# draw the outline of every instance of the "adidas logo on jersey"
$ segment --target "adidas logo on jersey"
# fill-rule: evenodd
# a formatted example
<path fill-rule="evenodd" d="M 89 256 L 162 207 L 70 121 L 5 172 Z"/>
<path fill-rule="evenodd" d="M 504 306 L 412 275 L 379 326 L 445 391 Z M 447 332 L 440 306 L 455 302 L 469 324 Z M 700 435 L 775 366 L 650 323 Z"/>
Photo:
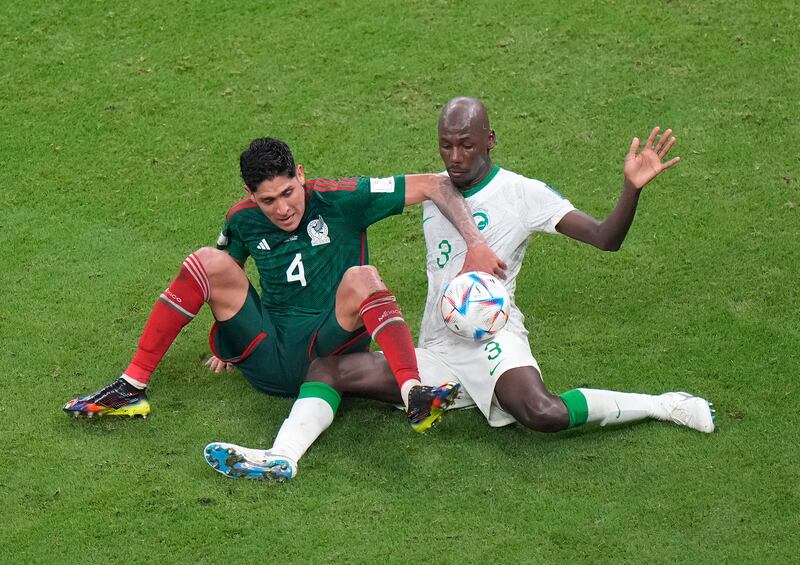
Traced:
<path fill-rule="evenodd" d="M 257 248 L 261 250 L 269 250 L 271 249 L 266 240 L 267 239 L 263 239 L 258 243 Z"/>

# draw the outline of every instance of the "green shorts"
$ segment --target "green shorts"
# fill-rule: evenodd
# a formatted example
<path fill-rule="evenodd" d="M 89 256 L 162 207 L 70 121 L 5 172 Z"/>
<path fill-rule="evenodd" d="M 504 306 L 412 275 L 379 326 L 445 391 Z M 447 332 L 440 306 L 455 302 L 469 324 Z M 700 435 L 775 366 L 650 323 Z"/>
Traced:
<path fill-rule="evenodd" d="M 363 327 L 353 332 L 345 331 L 337 322 L 334 308 L 317 315 L 297 315 L 293 317 L 283 316 L 279 319 L 263 308 L 257 291 L 250 285 L 247 297 L 241 309 L 229 320 L 213 323 L 209 339 L 212 354 L 225 361 L 235 364 L 253 387 L 264 393 L 280 396 L 296 396 L 304 380 L 310 361 L 317 357 L 367 351 L 370 343 L 370 336 Z"/>

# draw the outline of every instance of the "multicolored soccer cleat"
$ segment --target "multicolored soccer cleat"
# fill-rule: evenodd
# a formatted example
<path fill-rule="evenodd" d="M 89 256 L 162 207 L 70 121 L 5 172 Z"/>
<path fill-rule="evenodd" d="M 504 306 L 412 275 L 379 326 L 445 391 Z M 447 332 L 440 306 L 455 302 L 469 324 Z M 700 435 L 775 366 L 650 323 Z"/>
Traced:
<path fill-rule="evenodd" d="M 292 459 L 274 454 L 269 450 L 261 450 L 246 448 L 233 444 L 218 442 L 207 444 L 204 450 L 204 456 L 209 465 L 221 474 L 233 478 L 241 478 L 267 480 L 283 483 L 297 475 L 297 465 Z"/>
<path fill-rule="evenodd" d="M 76 417 L 82 416 L 91 418 L 97 416 L 136 416 L 144 418 L 150 413 L 150 406 L 145 390 L 141 390 L 131 385 L 121 377 L 95 393 L 74 399 L 64 405 L 63 411 Z"/>
<path fill-rule="evenodd" d="M 407 419 L 413 430 L 420 433 L 430 428 L 441 416 L 445 409 L 455 401 L 461 385 L 455 382 L 449 382 L 437 387 L 419 385 L 411 388 L 409 395 L 409 400 L 407 414 Z"/>

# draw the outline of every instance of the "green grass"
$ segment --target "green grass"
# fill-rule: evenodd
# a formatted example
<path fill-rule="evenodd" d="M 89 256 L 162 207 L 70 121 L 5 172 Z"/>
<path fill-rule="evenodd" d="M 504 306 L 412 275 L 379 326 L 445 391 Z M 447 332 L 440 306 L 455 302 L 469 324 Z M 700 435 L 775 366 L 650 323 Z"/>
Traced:
<path fill-rule="evenodd" d="M 0 311 L 0 447 L 0 539 L 4 562 L 378 562 L 728 562 L 794 562 L 800 549 L 797 387 L 799 370 L 800 160 L 800 79 L 797 70 L 799 8 L 795 2 L 451 2 L 307 2 L 297 6 L 259 2 L 6 2 L 0 22 L 0 247 L 0 282 L 7 296 Z M 212 377 L 203 368 L 210 317 L 206 312 L 181 335 L 153 380 L 154 415 L 146 421 L 73 421 L 59 411 L 65 400 L 106 383 L 125 367 L 154 299 L 190 250 L 213 243 L 228 206 L 241 195 L 236 156 L 252 137 L 268 134 L 284 138 L 313 177 L 440 170 L 434 133 L 438 110 L 449 97 L 463 94 L 483 97 L 498 135 L 497 164 L 551 183 L 587 212 L 602 218 L 612 208 L 621 186 L 621 161 L 631 139 L 657 125 L 674 127 L 683 162 L 645 189 L 635 224 L 620 254 L 604 254 L 561 237 L 535 237 L 518 283 L 518 295 L 547 384 L 556 392 L 580 385 L 645 392 L 684 388 L 715 400 L 720 431 L 711 437 L 656 422 L 621 429 L 541 435 L 520 428 L 490 429 L 476 411 L 450 414 L 432 434 L 414 436 L 398 411 L 375 403 L 345 400 L 336 423 L 308 453 L 297 481 L 284 485 L 225 480 L 205 465 L 200 450 L 213 439 L 268 446 L 291 403 L 257 394 L 238 376 Z M 413 328 L 419 323 L 426 287 L 418 209 L 372 228 L 372 257 L 399 298 Z"/>

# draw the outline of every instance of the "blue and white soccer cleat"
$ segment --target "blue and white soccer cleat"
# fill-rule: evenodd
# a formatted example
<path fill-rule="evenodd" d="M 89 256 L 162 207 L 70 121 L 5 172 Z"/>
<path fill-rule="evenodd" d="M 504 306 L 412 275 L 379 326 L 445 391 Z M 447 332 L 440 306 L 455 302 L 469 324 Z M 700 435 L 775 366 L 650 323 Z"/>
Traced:
<path fill-rule="evenodd" d="M 711 403 L 700 397 L 693 396 L 684 392 L 670 392 L 662 394 L 658 397 L 667 414 L 669 420 L 679 425 L 685 426 L 701 432 L 708 433 L 715 431 L 716 414 Z"/>
<path fill-rule="evenodd" d="M 247 448 L 229 443 L 215 442 L 207 445 L 204 450 L 204 456 L 209 465 L 221 474 L 233 478 L 241 478 L 267 480 L 283 483 L 297 475 L 297 463 L 288 457 L 275 455 L 269 450 L 260 450 Z"/>

